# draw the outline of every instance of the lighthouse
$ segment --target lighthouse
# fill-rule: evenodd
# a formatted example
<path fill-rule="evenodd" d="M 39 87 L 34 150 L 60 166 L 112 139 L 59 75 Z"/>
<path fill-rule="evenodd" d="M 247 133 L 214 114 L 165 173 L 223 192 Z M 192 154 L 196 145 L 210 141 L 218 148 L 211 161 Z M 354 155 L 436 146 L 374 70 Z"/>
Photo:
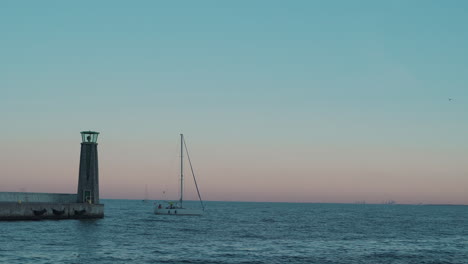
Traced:
<path fill-rule="evenodd" d="M 79 171 L 78 189 L 77 196 L 77 203 L 99 204 L 99 175 L 98 164 L 97 139 L 100 132 L 90 131 L 82 131 L 81 134 L 82 138 Z"/>

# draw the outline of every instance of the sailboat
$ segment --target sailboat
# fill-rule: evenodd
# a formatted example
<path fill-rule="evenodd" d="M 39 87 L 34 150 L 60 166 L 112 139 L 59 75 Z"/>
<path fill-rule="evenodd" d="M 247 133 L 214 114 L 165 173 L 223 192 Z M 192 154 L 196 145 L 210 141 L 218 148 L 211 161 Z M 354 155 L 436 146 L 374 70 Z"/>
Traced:
<path fill-rule="evenodd" d="M 189 154 L 184 138 L 183 134 L 180 134 L 181 147 L 180 152 L 180 199 L 176 202 L 167 202 L 167 205 L 158 204 L 154 209 L 154 213 L 160 215 L 202 215 L 205 207 L 201 198 L 197 183 L 194 172 L 191 162 Z M 183 158 L 184 149 L 185 149 L 191 170 L 195 185 L 201 205 L 201 209 L 196 209 L 186 208 L 183 206 L 183 202 L 184 180 L 183 168 L 184 156 Z"/>

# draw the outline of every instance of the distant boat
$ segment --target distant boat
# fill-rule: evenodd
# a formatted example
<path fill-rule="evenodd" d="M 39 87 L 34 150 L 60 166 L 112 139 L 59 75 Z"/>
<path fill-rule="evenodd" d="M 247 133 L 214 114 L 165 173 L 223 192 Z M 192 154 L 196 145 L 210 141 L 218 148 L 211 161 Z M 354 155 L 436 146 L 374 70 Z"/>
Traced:
<path fill-rule="evenodd" d="M 160 215 L 202 215 L 204 211 L 204 205 L 202 200 L 200 194 L 193 169 L 188 151 L 184 138 L 183 134 L 180 134 L 181 146 L 180 153 L 181 157 L 180 164 L 180 199 L 176 202 L 167 202 L 166 201 L 167 205 L 158 204 L 154 209 L 154 213 Z M 183 182 L 184 178 L 183 171 L 183 161 L 184 161 L 183 157 L 184 149 L 185 149 L 190 166 L 195 185 L 201 205 L 201 209 L 192 209 L 183 207 L 183 194 L 184 188 Z"/>

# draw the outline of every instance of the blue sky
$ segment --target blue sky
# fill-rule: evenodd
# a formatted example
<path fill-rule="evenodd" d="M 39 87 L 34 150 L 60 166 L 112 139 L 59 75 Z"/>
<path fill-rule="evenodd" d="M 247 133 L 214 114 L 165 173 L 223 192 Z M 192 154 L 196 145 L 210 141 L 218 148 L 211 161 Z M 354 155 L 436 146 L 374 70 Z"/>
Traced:
<path fill-rule="evenodd" d="M 56 179 L 63 173 L 74 174 L 61 188 L 74 189 L 76 166 L 44 172 L 35 167 L 36 161 L 49 168 L 58 153 L 71 164 L 77 163 L 77 152 L 71 143 L 79 139 L 78 131 L 90 129 L 101 131 L 101 150 L 107 159 L 100 164 L 104 193 L 111 197 L 135 198 L 143 185 L 148 182 L 157 197 L 160 168 L 152 163 L 176 142 L 181 131 L 195 144 L 202 167 L 211 167 L 214 161 L 218 169 L 206 172 L 205 185 L 213 199 L 232 199 L 303 201 L 323 201 L 382 200 L 381 192 L 392 199 L 412 202 L 447 202 L 468 203 L 467 177 L 468 93 L 468 60 L 467 3 L 463 1 L 189 1 L 172 2 L 152 1 L 96 1 L 67 2 L 3 1 L 0 5 L 0 119 L 4 141 L 0 175 L 15 175 L 3 189 L 15 190 L 36 173 Z M 113 160 L 126 160 L 128 168 L 141 168 L 133 191 L 107 187 L 112 182 L 128 185 L 122 170 Z M 237 179 L 238 191 L 225 197 L 214 190 L 222 188 L 219 173 L 230 179 Z M 338 186 L 328 186 L 328 181 L 348 183 L 352 179 L 364 189 L 346 189 L 344 196 L 334 195 L 344 191 Z M 242 196 L 243 186 L 253 181 L 252 191 Z M 436 197 L 431 196 L 442 183 L 447 184 Z M 30 170 L 18 169 L 19 164 L 30 164 Z M 429 177 L 427 187 L 419 185 L 425 178 Z M 275 196 L 278 190 L 284 190 L 284 196 Z M 302 190 L 299 186 L 316 186 Z M 32 185 L 29 190 L 42 189 Z M 381 183 L 390 178 L 395 181 Z"/>

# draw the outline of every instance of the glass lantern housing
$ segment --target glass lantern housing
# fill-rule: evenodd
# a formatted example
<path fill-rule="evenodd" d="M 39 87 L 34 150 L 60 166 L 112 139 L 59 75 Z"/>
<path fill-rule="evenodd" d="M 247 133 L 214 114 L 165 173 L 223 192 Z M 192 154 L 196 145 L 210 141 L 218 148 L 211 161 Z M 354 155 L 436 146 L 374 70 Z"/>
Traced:
<path fill-rule="evenodd" d="M 99 132 L 91 131 L 82 131 L 81 133 L 82 139 L 82 143 L 96 143 L 98 138 Z"/>

